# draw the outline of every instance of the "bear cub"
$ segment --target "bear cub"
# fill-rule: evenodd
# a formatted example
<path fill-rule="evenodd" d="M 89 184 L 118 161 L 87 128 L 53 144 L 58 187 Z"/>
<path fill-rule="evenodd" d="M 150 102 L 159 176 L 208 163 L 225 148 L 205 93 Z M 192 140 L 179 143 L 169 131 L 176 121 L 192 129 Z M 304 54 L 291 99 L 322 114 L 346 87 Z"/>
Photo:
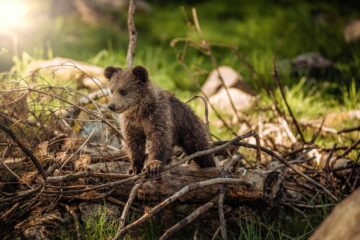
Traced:
<path fill-rule="evenodd" d="M 104 76 L 109 79 L 111 94 L 108 106 L 110 110 L 119 114 L 120 118 L 121 129 L 131 163 L 131 173 L 139 173 L 144 170 L 151 176 L 158 176 L 162 170 L 165 164 L 169 163 L 172 152 L 173 145 L 181 146 L 188 155 L 198 151 L 208 149 L 208 135 L 201 121 L 194 113 L 189 106 L 183 103 L 168 91 L 163 90 L 152 84 L 149 78 L 148 71 L 142 66 L 137 66 L 131 69 L 123 69 L 110 66 L 105 69 Z M 194 159 L 198 165 L 203 168 L 210 167 L 215 167 L 215 163 L 211 155 L 207 155 Z M 147 149 L 148 157 L 145 153 Z"/>

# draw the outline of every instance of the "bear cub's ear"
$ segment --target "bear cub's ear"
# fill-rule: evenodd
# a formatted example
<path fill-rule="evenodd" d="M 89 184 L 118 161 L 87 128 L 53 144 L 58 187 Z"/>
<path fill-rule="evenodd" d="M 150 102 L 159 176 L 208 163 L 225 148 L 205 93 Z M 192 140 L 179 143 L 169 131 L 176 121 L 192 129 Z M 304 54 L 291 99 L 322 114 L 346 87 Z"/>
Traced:
<path fill-rule="evenodd" d="M 105 68 L 104 73 L 105 77 L 110 80 L 114 73 L 122 71 L 121 70 L 121 68 L 117 67 L 109 66 Z"/>
<path fill-rule="evenodd" d="M 141 81 L 143 82 L 147 82 L 148 80 L 148 72 L 145 67 L 141 66 L 137 66 L 132 69 L 132 73 Z"/>

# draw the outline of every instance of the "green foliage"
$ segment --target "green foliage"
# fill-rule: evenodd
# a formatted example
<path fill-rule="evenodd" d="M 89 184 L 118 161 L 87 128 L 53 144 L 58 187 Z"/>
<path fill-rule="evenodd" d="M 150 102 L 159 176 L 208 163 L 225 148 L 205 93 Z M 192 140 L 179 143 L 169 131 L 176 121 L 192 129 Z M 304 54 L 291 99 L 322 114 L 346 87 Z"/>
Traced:
<path fill-rule="evenodd" d="M 110 217 L 109 217 L 105 209 L 106 208 L 99 208 L 102 210 L 100 210 L 93 216 L 86 218 L 86 220 L 84 224 L 83 235 L 83 239 L 88 240 L 104 239 L 108 239 L 109 237 L 114 236 L 117 230 L 118 220 Z"/>
<path fill-rule="evenodd" d="M 349 86 L 347 88 L 346 85 L 343 89 L 342 99 L 344 106 L 345 110 L 358 109 L 360 108 L 360 86 L 356 86 L 356 83 L 354 78 Z"/>
<path fill-rule="evenodd" d="M 111 217 L 108 214 L 105 207 L 103 208 L 99 208 L 98 212 L 94 213 L 93 215 L 86 218 L 84 223 L 80 225 L 81 229 L 79 230 L 83 240 L 91 240 L 108 239 L 114 236 L 117 230 L 118 220 Z M 75 229 L 71 226 L 67 226 L 60 229 L 56 235 L 56 239 L 66 240 L 69 239 L 73 239 L 76 234 Z"/>
<path fill-rule="evenodd" d="M 305 85 L 307 79 L 302 78 L 298 83 L 289 88 L 287 87 L 284 88 L 286 98 L 293 112 L 297 118 L 316 118 L 324 115 L 332 101 L 325 101 L 321 94 L 315 86 L 310 87 Z M 279 103 L 281 108 L 287 113 L 287 109 L 285 103 L 280 93 L 280 89 L 276 89 L 274 92 L 275 100 Z M 263 101 L 267 104 L 272 104 L 272 96 L 264 95 Z"/>

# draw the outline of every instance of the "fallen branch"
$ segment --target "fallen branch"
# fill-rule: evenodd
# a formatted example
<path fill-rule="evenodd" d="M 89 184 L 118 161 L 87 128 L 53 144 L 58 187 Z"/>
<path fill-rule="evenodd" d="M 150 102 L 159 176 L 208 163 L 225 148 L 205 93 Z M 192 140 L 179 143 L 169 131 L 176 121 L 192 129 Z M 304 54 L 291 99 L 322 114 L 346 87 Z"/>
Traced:
<path fill-rule="evenodd" d="M 4 132 L 16 143 L 26 156 L 28 156 L 32 162 L 35 166 L 37 170 L 42 177 L 44 181 L 46 181 L 47 175 L 40 163 L 31 150 L 26 147 L 22 142 L 18 140 L 15 134 L 8 128 L 0 124 L 0 130 L 2 130 Z"/>
<path fill-rule="evenodd" d="M 128 17 L 128 24 L 129 38 L 129 42 L 127 56 L 127 62 L 128 68 L 132 68 L 135 55 L 136 42 L 137 38 L 137 32 L 135 27 L 134 16 L 136 5 L 136 1 L 134 0 L 130 0 L 129 4 Z"/>
<path fill-rule="evenodd" d="M 355 149 L 360 142 L 360 139 L 357 140 L 357 141 L 352 144 L 352 145 L 343 152 L 343 154 L 342 154 L 335 159 L 335 161 L 342 158 L 346 157 L 351 151 Z"/>
<path fill-rule="evenodd" d="M 218 184 L 229 184 L 242 185 L 246 187 L 251 187 L 248 182 L 247 182 L 242 179 L 217 178 L 208 180 L 200 182 L 194 183 L 193 183 L 184 187 L 166 199 L 146 213 L 140 218 L 134 222 L 128 225 L 119 232 L 119 236 L 122 236 L 130 230 L 143 224 L 145 221 L 159 213 L 159 212 L 172 203 L 179 199 L 186 194 L 191 191 L 198 189 L 203 189 L 210 186 Z"/>
<path fill-rule="evenodd" d="M 295 167 L 285 159 L 279 155 L 272 151 L 264 147 L 261 147 L 261 151 L 262 151 L 268 154 L 276 159 L 286 166 L 293 170 L 294 171 L 299 175 L 303 177 L 310 182 L 316 186 L 322 189 L 330 196 L 336 201 L 338 201 L 338 198 L 329 190 L 324 186 L 317 182 L 313 179 L 305 174 Z M 238 143 L 232 143 L 232 144 L 246 147 L 256 149 L 258 148 L 258 146 L 248 143 L 240 142 L 236 142 Z"/>
<path fill-rule="evenodd" d="M 356 126 L 358 127 L 348 128 L 346 128 L 338 131 L 337 133 L 339 134 L 343 133 L 347 133 L 356 131 L 360 131 L 360 126 Z"/>
<path fill-rule="evenodd" d="M 220 189 L 219 197 L 218 202 L 219 221 L 220 223 L 221 235 L 223 240 L 227 240 L 226 222 L 224 215 L 224 211 L 223 207 L 224 205 L 225 189 L 223 185 Z"/>
<path fill-rule="evenodd" d="M 57 183 L 64 183 L 76 180 L 80 178 L 84 178 L 91 177 L 97 178 L 110 180 L 119 179 L 126 179 L 132 176 L 132 175 L 127 174 L 107 173 L 96 172 L 86 171 L 80 171 L 82 172 L 77 172 L 70 174 L 59 176 L 52 176 L 47 178 L 47 182 L 52 184 Z"/>
<path fill-rule="evenodd" d="M 123 228 L 124 228 L 127 215 L 131 205 L 135 198 L 138 190 L 141 185 L 141 181 L 140 183 L 138 183 L 134 186 L 129 195 L 128 201 L 127 202 L 125 206 L 121 215 L 118 228 L 117 233 L 113 239 L 114 240 L 116 240 L 120 238 L 120 233 Z"/>
<path fill-rule="evenodd" d="M 79 220 L 77 215 L 74 211 L 70 206 L 67 205 L 65 206 L 67 211 L 69 212 L 73 219 L 76 233 L 76 238 L 77 240 L 81 240 L 80 227 Z"/>
<path fill-rule="evenodd" d="M 189 215 L 173 226 L 167 230 L 166 231 L 160 238 L 160 240 L 165 240 L 169 239 L 177 232 L 192 222 L 206 212 L 215 205 L 216 201 L 218 200 L 218 196 L 216 197 L 215 197 L 211 200 L 205 204 L 201 206 L 195 210 Z"/>

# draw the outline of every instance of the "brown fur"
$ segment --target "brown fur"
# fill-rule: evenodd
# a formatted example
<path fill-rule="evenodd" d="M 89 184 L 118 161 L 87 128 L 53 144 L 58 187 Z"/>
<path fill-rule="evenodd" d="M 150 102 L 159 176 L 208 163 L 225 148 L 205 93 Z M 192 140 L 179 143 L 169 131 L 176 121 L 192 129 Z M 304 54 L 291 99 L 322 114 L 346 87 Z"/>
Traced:
<path fill-rule="evenodd" d="M 171 155 L 172 145 L 180 145 L 188 155 L 198 151 L 208 149 L 208 140 L 206 131 L 200 120 L 193 112 L 190 107 L 180 101 L 172 94 L 153 85 L 149 79 L 147 70 L 143 66 L 138 66 L 132 69 L 121 70 L 120 68 L 108 67 L 105 70 L 105 75 L 110 81 L 111 97 L 108 105 L 109 109 L 120 114 L 121 122 L 121 129 L 128 151 L 134 172 L 139 173 L 144 168 L 152 175 L 157 175 L 161 170 L 164 164 L 169 162 Z M 196 158 L 195 160 L 201 167 L 214 167 L 215 164 L 211 155 Z M 148 153 L 148 157 L 146 161 L 145 151 L 147 149 Z"/>

